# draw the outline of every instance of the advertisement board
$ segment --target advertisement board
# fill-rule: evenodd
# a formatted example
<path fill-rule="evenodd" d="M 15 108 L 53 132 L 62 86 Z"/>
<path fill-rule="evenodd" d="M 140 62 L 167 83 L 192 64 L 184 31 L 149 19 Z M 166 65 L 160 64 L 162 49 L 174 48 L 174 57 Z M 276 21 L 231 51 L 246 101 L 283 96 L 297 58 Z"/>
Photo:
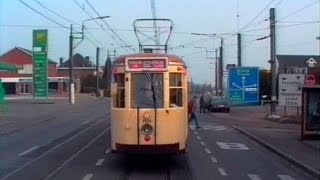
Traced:
<path fill-rule="evenodd" d="M 48 56 L 47 58 L 48 52 L 48 30 L 46 29 L 42 29 L 40 30 L 33 30 L 33 95 L 34 99 L 47 99 L 48 97 Z"/>
<path fill-rule="evenodd" d="M 302 138 L 309 136 L 315 136 L 320 138 L 320 86 L 315 86 L 313 87 L 303 87 L 303 102 L 302 111 L 303 115 L 302 122 L 302 130 L 301 132 Z"/>

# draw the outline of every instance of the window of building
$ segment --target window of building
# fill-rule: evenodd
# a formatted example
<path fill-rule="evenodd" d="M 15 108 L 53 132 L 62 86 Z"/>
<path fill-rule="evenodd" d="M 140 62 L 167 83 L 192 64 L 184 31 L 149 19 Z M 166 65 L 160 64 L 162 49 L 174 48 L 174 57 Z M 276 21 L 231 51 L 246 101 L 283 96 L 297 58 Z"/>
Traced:
<path fill-rule="evenodd" d="M 124 73 L 120 73 L 122 74 L 115 74 L 114 77 L 114 81 L 117 85 L 117 93 L 114 95 L 113 100 L 113 107 L 118 108 L 124 108 L 125 106 L 125 78 Z"/>
<path fill-rule="evenodd" d="M 20 93 L 23 94 L 29 94 L 30 93 L 29 84 L 20 84 Z"/>
<path fill-rule="evenodd" d="M 181 73 L 170 73 L 169 76 L 169 90 L 170 98 L 169 105 L 171 108 L 178 107 L 182 107 L 183 105 L 183 92 L 182 81 L 182 77 Z"/>

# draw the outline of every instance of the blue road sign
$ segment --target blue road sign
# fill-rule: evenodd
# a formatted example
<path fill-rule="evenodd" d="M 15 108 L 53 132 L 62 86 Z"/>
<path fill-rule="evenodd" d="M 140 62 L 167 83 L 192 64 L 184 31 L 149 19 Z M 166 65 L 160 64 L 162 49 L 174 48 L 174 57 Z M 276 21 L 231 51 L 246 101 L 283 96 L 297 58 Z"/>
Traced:
<path fill-rule="evenodd" d="M 257 67 L 237 67 L 233 68 L 230 68 L 229 71 L 228 87 L 229 95 L 229 100 L 230 100 L 232 104 L 246 104 L 259 103 L 259 68 Z"/>

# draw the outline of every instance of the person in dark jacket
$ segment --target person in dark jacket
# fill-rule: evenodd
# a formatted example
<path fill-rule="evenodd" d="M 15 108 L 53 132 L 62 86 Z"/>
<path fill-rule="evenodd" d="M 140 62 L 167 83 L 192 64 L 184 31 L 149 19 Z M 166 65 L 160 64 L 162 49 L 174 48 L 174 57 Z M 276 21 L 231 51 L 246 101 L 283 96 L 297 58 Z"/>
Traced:
<path fill-rule="evenodd" d="M 188 104 L 189 121 L 190 123 L 193 119 L 194 120 L 196 128 L 198 129 L 202 127 L 200 126 L 197 118 L 195 114 L 197 108 L 197 104 L 196 102 L 197 96 L 194 96 L 190 102 Z"/>
<path fill-rule="evenodd" d="M 202 94 L 200 98 L 200 103 L 199 101 L 200 107 L 200 114 L 201 112 L 205 113 L 205 104 L 204 95 Z"/>

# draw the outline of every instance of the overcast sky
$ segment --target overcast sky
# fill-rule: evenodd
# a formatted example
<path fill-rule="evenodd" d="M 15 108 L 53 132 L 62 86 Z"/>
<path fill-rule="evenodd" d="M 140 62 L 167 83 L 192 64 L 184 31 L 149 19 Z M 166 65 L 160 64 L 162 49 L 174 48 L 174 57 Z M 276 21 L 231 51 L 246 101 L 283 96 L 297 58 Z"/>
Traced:
<path fill-rule="evenodd" d="M 269 69 L 268 61 L 270 56 L 269 39 L 261 41 L 255 41 L 255 39 L 269 35 L 269 14 L 269 8 L 276 7 L 277 31 L 277 54 L 319 54 L 319 41 L 315 40 L 320 33 L 320 10 L 319 1 L 315 0 L 237 0 L 217 0 L 155 0 L 156 6 L 156 14 L 158 18 L 168 18 L 174 21 L 173 33 L 169 42 L 170 52 L 183 57 L 191 70 L 194 81 L 201 83 L 213 83 L 214 68 L 205 57 L 205 50 L 193 47 L 205 47 L 211 51 L 219 46 L 220 40 L 201 36 L 194 36 L 189 33 L 204 33 L 233 34 L 239 30 L 242 34 L 242 57 L 244 66 L 258 66 L 262 68 Z M 75 23 L 76 30 L 81 30 L 79 25 L 84 20 L 90 18 L 85 11 L 92 17 L 98 17 L 85 0 L 21 0 L 31 7 L 58 23 L 57 24 L 41 16 L 17 0 L 0 0 L 0 50 L 1 54 L 16 46 L 31 49 L 32 45 L 32 29 L 49 29 L 49 58 L 58 61 L 59 57 L 68 58 L 68 42 L 70 20 Z M 138 18 L 152 18 L 150 0 L 88 0 L 101 16 L 105 15 L 112 16 L 105 20 L 117 35 L 112 33 L 101 20 L 93 21 L 87 21 L 85 25 L 88 31 L 85 39 L 74 51 L 89 56 L 95 62 L 95 55 L 96 45 L 102 48 L 101 55 L 101 64 L 105 60 L 107 48 L 112 51 L 117 47 L 117 55 L 134 52 L 127 48 L 118 48 L 122 46 L 130 45 L 137 49 L 138 41 L 133 31 L 132 22 Z M 223 35 L 225 48 L 224 56 L 225 64 L 236 63 L 236 37 L 231 35 Z M 38 2 L 65 18 L 59 17 L 43 7 Z M 214 57 L 214 53 L 209 53 L 208 57 Z M 236 17 L 239 11 L 239 18 Z M 76 2 L 83 8 L 79 7 Z"/>

